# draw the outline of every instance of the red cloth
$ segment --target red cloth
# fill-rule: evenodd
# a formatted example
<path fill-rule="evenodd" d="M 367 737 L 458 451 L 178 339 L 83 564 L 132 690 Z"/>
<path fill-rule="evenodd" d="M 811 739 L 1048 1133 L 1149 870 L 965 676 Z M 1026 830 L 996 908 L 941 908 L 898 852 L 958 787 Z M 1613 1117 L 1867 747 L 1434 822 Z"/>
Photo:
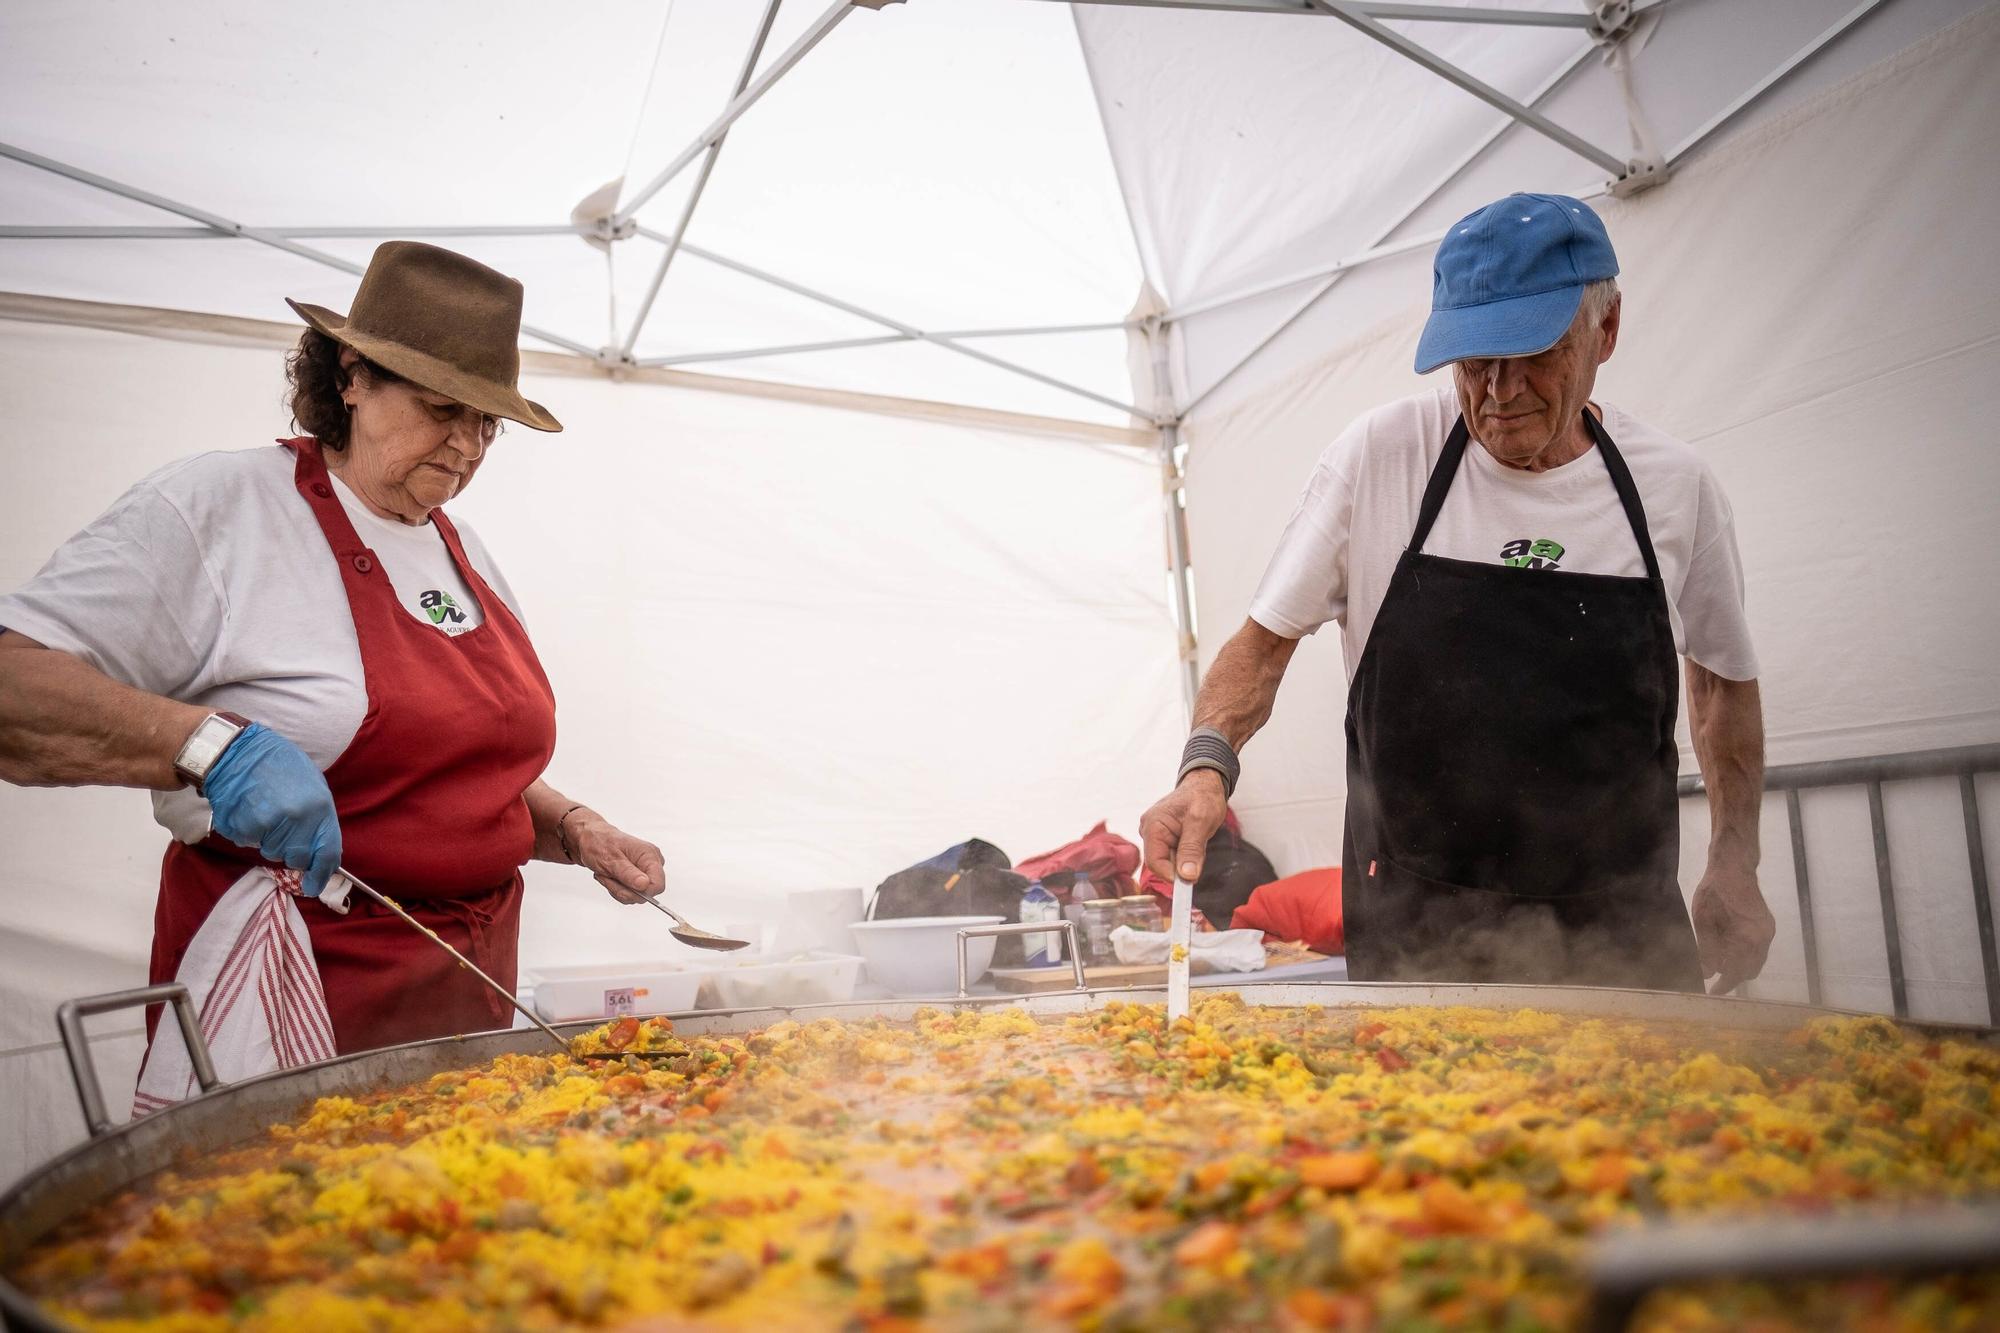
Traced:
<path fill-rule="evenodd" d="M 1301 941 L 1316 952 L 1339 955 L 1345 951 L 1339 867 L 1304 871 L 1256 888 L 1247 903 L 1235 910 L 1232 926 L 1263 930 L 1270 938 L 1285 941 Z"/>
<path fill-rule="evenodd" d="M 483 623 L 452 638 L 411 617 L 399 604 L 378 559 L 363 543 L 333 493 L 318 443 L 297 438 L 295 484 L 324 533 L 340 573 L 359 642 L 368 711 L 345 752 L 324 772 L 342 825 L 344 866 L 392 897 L 510 991 L 516 980 L 523 865 L 533 854 L 535 835 L 523 793 L 546 769 L 556 737 L 554 695 L 523 627 L 465 556 L 457 534 L 441 509 L 431 516 L 461 575 L 481 604 Z M 346 917 L 311 899 L 299 899 L 339 1051 L 346 1053 L 432 1037 L 508 1026 L 512 1014 L 504 1001 L 378 904 L 357 898 Z M 172 844 L 163 863 L 150 973 L 153 983 L 170 981 L 210 909 L 258 856 L 213 835 L 200 845 Z"/>
<path fill-rule="evenodd" d="M 1139 866 L 1141 857 L 1139 846 L 1124 838 L 1108 832 L 1107 822 L 1102 821 L 1081 838 L 1052 851 L 1027 858 L 1013 866 L 1014 872 L 1035 881 L 1064 871 L 1087 875 L 1095 886 L 1099 886 L 1099 896 L 1120 896 L 1132 892 L 1132 876 Z"/>

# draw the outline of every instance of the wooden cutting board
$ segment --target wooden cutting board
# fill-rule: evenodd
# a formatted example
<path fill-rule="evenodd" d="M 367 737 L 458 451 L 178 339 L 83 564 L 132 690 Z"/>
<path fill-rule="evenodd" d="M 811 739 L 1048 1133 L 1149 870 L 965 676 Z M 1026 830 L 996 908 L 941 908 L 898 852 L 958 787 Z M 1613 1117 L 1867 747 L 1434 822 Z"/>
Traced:
<path fill-rule="evenodd" d="M 993 969 L 987 974 L 997 989 L 1005 993 L 1035 994 L 1069 990 L 1074 988 L 1074 973 L 1066 963 L 1052 967 Z M 1135 965 L 1109 964 L 1087 965 L 1085 969 L 1086 984 L 1092 988 L 1165 984 L 1167 970 L 1164 963 Z M 1277 943 L 1266 945 L 1267 967 L 1273 967 L 1317 961 L 1325 957 L 1298 944 Z M 1197 958 L 1192 969 L 1195 975 L 1207 975 L 1209 971 Z M 1257 973 L 1247 973 L 1246 979 L 1257 977 Z"/>
<path fill-rule="evenodd" d="M 987 975 L 1001 992 L 1032 994 L 1074 989 L 1074 972 L 1067 964 L 1051 967 L 992 969 Z M 1106 964 L 1085 966 L 1086 984 L 1092 988 L 1164 984 L 1167 967 L 1162 963 L 1141 965 Z"/>

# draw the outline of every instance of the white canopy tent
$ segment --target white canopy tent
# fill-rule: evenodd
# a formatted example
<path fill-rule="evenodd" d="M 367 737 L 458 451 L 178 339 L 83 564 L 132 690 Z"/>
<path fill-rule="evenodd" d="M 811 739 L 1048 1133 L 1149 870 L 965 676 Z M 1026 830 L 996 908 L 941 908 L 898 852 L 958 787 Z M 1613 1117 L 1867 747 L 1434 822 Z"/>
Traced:
<path fill-rule="evenodd" d="M 433 237 L 524 280 L 529 378 L 571 428 L 550 441 L 517 434 L 463 505 L 511 575 L 564 705 L 555 780 L 663 843 L 680 905 L 724 926 L 782 887 L 864 882 L 972 832 L 1024 855 L 1108 816 L 1129 835 L 1171 765 L 1197 665 L 1233 628 L 1314 454 L 1356 412 L 1421 384 L 1407 371 L 1436 235 L 1453 217 L 1514 188 L 1585 194 L 1603 209 L 1626 268 L 1627 338 L 1604 392 L 1704 449 L 1735 498 L 1778 762 L 2000 739 L 1990 449 L 2000 271 L 1989 252 L 2000 13 L 1973 0 L 1375 3 L 1371 0 L 1163 0 L 1065 5 L 1038 0 L 671 0 L 581 10 L 518 2 L 297 9 L 90 1 L 0 10 L 0 445 L 9 466 L 0 584 L 11 586 L 130 482 L 174 456 L 278 435 L 285 295 L 342 308 L 380 239 Z M 8 791 L 0 800 L 10 875 L 0 910 L 1 1119 L 21 1123 L 0 1178 L 77 1134 L 48 1012 L 60 997 L 132 983 L 143 969 L 158 831 L 124 793 Z M 1303 651 L 1238 797 L 1249 831 L 1287 871 L 1339 859 L 1339 654 L 1317 641 Z M 1917 1012 L 1978 1018 L 1984 993 L 1954 792 L 1891 788 L 1905 964 Z M 1838 791 L 1810 800 L 1827 1000 L 1887 1008 L 1873 862 Z M 630 920 L 570 872 L 535 867 L 523 962 L 632 954 Z M 1781 810 L 1766 839 L 1781 940 L 1757 994 L 1805 996 Z M 99 1048 L 128 1081 L 138 1048 L 128 1023 Z M 1689 803 L 1690 888 L 1699 869 L 1701 811 Z"/>

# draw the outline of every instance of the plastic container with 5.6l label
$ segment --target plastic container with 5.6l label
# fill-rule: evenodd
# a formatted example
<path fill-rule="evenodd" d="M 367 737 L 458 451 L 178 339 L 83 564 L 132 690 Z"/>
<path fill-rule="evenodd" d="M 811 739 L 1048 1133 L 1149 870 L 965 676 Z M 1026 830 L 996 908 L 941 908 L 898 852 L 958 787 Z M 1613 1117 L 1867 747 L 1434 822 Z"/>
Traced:
<path fill-rule="evenodd" d="M 533 1006 L 544 1019 L 551 1022 L 682 1012 L 695 1008 L 702 972 L 670 962 L 644 962 L 640 963 L 551 966 L 534 969 L 528 979 L 533 983 Z"/>

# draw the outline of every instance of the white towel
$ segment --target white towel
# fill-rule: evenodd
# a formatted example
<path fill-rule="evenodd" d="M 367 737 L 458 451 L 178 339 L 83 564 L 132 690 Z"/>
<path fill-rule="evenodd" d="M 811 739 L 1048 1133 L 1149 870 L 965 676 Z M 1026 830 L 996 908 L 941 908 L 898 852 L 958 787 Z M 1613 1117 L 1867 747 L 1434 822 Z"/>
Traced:
<path fill-rule="evenodd" d="M 1266 963 L 1261 930 L 1244 929 L 1197 932 L 1190 936 L 1191 968 L 1197 972 L 1249 972 L 1263 969 Z M 1169 934 L 1164 931 L 1139 931 L 1127 926 L 1119 926 L 1110 932 L 1109 939 L 1120 964 L 1137 965 L 1167 962 L 1170 945 Z"/>
<path fill-rule="evenodd" d="M 183 957 L 175 979 L 188 987 L 216 1073 L 224 1083 L 329 1058 L 336 1054 L 332 1028 L 305 921 L 293 900 L 298 896 L 299 873 L 257 866 L 248 870 L 213 907 Z M 200 1089 L 175 1018 L 164 1012 L 140 1075 L 132 1113 L 137 1118 L 194 1095 Z M 327 905 L 344 912 L 347 884 L 339 880 Z"/>

